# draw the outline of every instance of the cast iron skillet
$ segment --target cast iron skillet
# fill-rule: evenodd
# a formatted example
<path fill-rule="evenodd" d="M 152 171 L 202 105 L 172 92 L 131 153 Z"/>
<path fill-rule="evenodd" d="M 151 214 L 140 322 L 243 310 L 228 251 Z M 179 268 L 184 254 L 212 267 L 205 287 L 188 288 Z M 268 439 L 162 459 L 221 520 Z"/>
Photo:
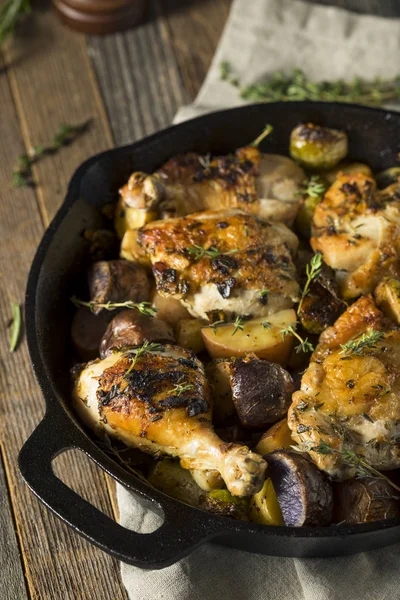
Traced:
<path fill-rule="evenodd" d="M 136 170 L 151 172 L 172 155 L 189 151 L 227 153 L 255 139 L 267 122 L 274 126 L 274 133 L 262 145 L 263 151 L 287 154 L 289 135 L 292 128 L 301 122 L 311 121 L 348 131 L 350 141 L 350 156 L 379 169 L 396 165 L 400 148 L 400 114 L 346 104 L 297 102 L 253 105 L 210 114 L 160 132 L 132 145 L 104 152 L 86 161 L 73 176 L 65 201 L 45 234 L 32 264 L 26 292 L 26 326 L 30 354 L 34 370 L 46 401 L 46 415 L 22 448 L 19 458 L 20 470 L 27 484 L 45 505 L 83 536 L 118 559 L 142 568 L 157 569 L 167 566 L 188 554 L 205 541 L 213 541 L 227 546 L 268 555 L 300 557 L 324 557 L 349 554 L 390 545 L 400 540 L 400 521 L 382 522 L 370 524 L 316 528 L 266 527 L 227 519 L 188 506 L 168 497 L 127 472 L 96 446 L 71 410 L 69 402 L 71 386 L 69 373 L 70 357 L 69 329 L 73 310 L 69 299 L 85 272 L 87 245 L 81 233 L 87 228 L 95 229 L 102 226 L 103 220 L 99 208 L 115 199 L 118 188 Z M 69 448 L 79 448 L 104 470 L 164 517 L 163 525 L 153 533 L 141 534 L 125 529 L 80 497 L 54 475 L 51 460 Z"/>

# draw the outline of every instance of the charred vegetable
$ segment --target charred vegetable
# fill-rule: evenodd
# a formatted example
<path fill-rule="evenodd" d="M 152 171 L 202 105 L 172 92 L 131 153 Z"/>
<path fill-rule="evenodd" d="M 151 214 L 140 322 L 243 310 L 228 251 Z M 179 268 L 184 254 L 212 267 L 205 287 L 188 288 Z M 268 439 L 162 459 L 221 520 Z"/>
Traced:
<path fill-rule="evenodd" d="M 127 301 L 138 302 L 148 301 L 150 294 L 150 281 L 147 273 L 144 268 L 136 264 L 123 260 L 113 260 L 111 261 L 100 261 L 93 264 L 89 272 L 89 285 L 91 300 L 94 304 L 93 311 L 96 315 L 103 309 L 95 304 L 118 303 Z"/>
<path fill-rule="evenodd" d="M 268 464 L 268 473 L 272 481 L 279 503 L 285 525 L 290 526 L 322 526 L 329 525 L 332 519 L 333 497 L 331 484 L 323 473 L 309 460 L 295 451 L 280 450 L 266 456 Z"/>
<path fill-rule="evenodd" d="M 375 290 L 375 297 L 378 307 L 382 310 L 384 314 L 398 325 L 400 325 L 400 280 L 392 278 L 384 278 L 379 284 Z"/>
<path fill-rule="evenodd" d="M 213 420 L 218 425 L 223 425 L 231 417 L 235 414 L 235 407 L 232 400 L 232 391 L 230 381 L 230 361 L 223 359 L 219 359 L 210 362 L 206 367 L 206 376 L 211 388 L 213 408 Z"/>
<path fill-rule="evenodd" d="M 200 499 L 199 506 L 203 509 L 218 515 L 224 516 L 238 520 L 248 521 L 248 499 L 235 497 L 226 489 L 222 489 L 220 490 L 214 490 L 203 495 Z"/>
<path fill-rule="evenodd" d="M 174 343 L 174 335 L 171 326 L 157 318 L 148 317 L 133 310 L 124 310 L 115 316 L 109 324 L 101 340 L 100 347 L 100 355 L 102 359 L 112 353 L 113 349 L 120 349 L 126 346 L 141 346 L 145 341 L 152 342 L 159 342 Z"/>
<path fill-rule="evenodd" d="M 102 338 L 112 317 L 112 313 L 105 311 L 99 315 L 95 315 L 87 307 L 81 307 L 76 312 L 73 319 L 71 329 L 71 338 L 75 349 L 80 359 L 84 361 L 92 360 L 98 357 L 99 351 L 99 346 Z"/>
<path fill-rule="evenodd" d="M 251 498 L 249 509 L 250 520 L 253 522 L 264 525 L 283 525 L 284 523 L 281 510 L 279 504 L 271 479 L 267 478 L 261 490 Z"/>
<path fill-rule="evenodd" d="M 296 321 L 296 313 L 291 309 L 286 309 L 270 315 L 264 319 L 256 319 L 242 322 L 238 319 L 235 323 L 217 326 L 210 326 L 202 329 L 202 335 L 207 350 L 212 358 L 218 358 L 238 356 L 243 356 L 250 352 L 254 352 L 258 357 L 284 365 L 288 359 L 293 345 L 293 339 L 291 335 L 284 336 L 281 332 Z"/>
<path fill-rule="evenodd" d="M 201 330 L 205 323 L 200 320 L 191 318 L 193 319 L 183 319 L 179 321 L 176 331 L 178 345 L 193 351 L 197 354 L 203 352 L 205 348 L 201 332 Z"/>
<path fill-rule="evenodd" d="M 188 504 L 194 506 L 199 506 L 200 499 L 204 493 L 202 489 L 196 484 L 190 472 L 184 469 L 179 465 L 179 461 L 166 458 L 156 463 L 150 473 L 147 479 L 151 485 L 170 496 Z"/>
<path fill-rule="evenodd" d="M 392 488 L 388 482 L 382 479 L 368 478 L 361 479 L 353 479 L 334 484 L 334 522 L 339 523 L 354 524 L 359 523 L 370 522 L 387 519 L 400 518 L 400 505 L 399 498 L 396 491 Z"/>
<path fill-rule="evenodd" d="M 259 454 L 263 455 L 268 454 L 280 449 L 289 449 L 293 443 L 291 436 L 291 431 L 288 426 L 286 417 L 271 426 L 261 437 L 255 449 Z"/>
<path fill-rule="evenodd" d="M 279 365 L 250 356 L 234 360 L 230 366 L 231 376 L 232 398 L 238 415 L 242 424 L 246 427 L 262 429 L 267 425 L 275 422 L 286 414 L 291 402 L 291 398 L 294 388 L 292 379 L 288 372 Z"/>
<path fill-rule="evenodd" d="M 348 150 L 348 141 L 346 132 L 323 127 L 310 123 L 300 125 L 293 130 L 290 139 L 290 153 L 293 158 L 297 160 L 304 166 L 312 170 L 324 170 L 331 169 L 337 165 L 347 154 Z"/>
<path fill-rule="evenodd" d="M 381 172 L 376 175 L 376 182 L 379 189 L 383 189 L 395 183 L 400 182 L 400 167 L 393 167 L 385 170 Z"/>

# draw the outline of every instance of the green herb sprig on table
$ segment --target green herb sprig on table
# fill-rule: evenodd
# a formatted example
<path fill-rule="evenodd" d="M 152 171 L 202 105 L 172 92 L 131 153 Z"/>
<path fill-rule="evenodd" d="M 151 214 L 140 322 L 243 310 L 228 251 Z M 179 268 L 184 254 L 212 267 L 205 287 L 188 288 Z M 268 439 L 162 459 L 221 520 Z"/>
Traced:
<path fill-rule="evenodd" d="M 82 301 L 74 296 L 70 298 L 72 302 L 76 307 L 85 307 L 89 308 L 93 313 L 96 308 L 102 308 L 106 310 L 111 311 L 120 308 L 134 309 L 139 311 L 143 315 L 151 317 L 155 317 L 158 310 L 152 307 L 151 303 L 147 302 L 136 303 L 129 301 L 119 303 L 115 303 L 111 302 L 103 303 L 92 301 Z"/>
<path fill-rule="evenodd" d="M 16 349 L 21 330 L 22 324 L 21 309 L 19 304 L 12 302 L 12 319 L 10 339 L 9 348 L 10 352 L 12 352 Z"/>
<path fill-rule="evenodd" d="M 8 36 L 14 33 L 18 20 L 24 15 L 31 12 L 30 0 L 6 0 L 0 8 L 0 47 Z"/>
<path fill-rule="evenodd" d="M 34 185 L 32 174 L 32 166 L 46 155 L 54 154 L 63 147 L 71 143 L 87 130 L 92 120 L 90 119 L 81 124 L 75 125 L 66 124 L 62 125 L 51 141 L 47 146 L 39 145 L 32 147 L 28 153 L 21 154 L 18 158 L 17 164 L 13 171 L 13 183 L 15 187 L 32 186 Z"/>
<path fill-rule="evenodd" d="M 400 102 L 400 76 L 389 80 L 376 79 L 369 81 L 355 78 L 351 81 L 340 80 L 317 82 L 310 81 L 302 70 L 295 68 L 289 75 L 277 70 L 264 80 L 258 83 L 242 87 L 240 81 L 233 71 L 229 62 L 222 62 L 221 67 L 221 78 L 238 88 L 241 97 L 249 101 L 258 102 L 293 101 L 311 100 L 316 101 L 330 101 L 362 104 L 372 106 L 381 106 L 387 102 Z"/>

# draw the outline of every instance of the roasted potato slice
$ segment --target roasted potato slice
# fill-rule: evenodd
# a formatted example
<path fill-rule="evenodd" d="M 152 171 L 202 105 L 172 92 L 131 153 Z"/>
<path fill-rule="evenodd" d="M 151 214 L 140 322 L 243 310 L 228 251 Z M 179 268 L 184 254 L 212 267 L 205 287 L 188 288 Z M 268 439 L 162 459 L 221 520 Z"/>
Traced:
<path fill-rule="evenodd" d="M 343 131 L 327 128 L 310 123 L 300 125 L 292 130 L 290 140 L 290 153 L 293 158 L 297 160 L 304 166 L 312 170 L 326 170 L 331 169 L 337 165 L 348 153 L 348 141 L 347 134 Z"/>
<path fill-rule="evenodd" d="M 139 208 L 126 206 L 122 198 L 120 198 L 116 206 L 114 223 L 115 229 L 119 238 L 122 239 L 126 231 L 136 229 L 154 220 L 158 219 L 158 211 L 145 208 Z"/>
<path fill-rule="evenodd" d="M 177 344 L 198 354 L 204 351 L 205 347 L 201 333 L 201 330 L 205 323 L 199 319 L 183 319 L 178 322 L 176 330 Z"/>
<path fill-rule="evenodd" d="M 233 360 L 230 366 L 232 394 L 233 403 L 242 425 L 246 427 L 261 429 L 283 417 L 287 412 L 291 402 L 291 398 L 294 391 L 293 381 L 289 373 L 279 365 L 253 357 L 249 356 Z"/>
<path fill-rule="evenodd" d="M 279 504 L 271 479 L 267 478 L 261 490 L 250 499 L 249 512 L 250 521 L 258 524 L 267 525 L 284 525 L 282 514 Z"/>
<path fill-rule="evenodd" d="M 339 523 L 354 524 L 389 519 L 400 518 L 400 505 L 397 492 L 391 486 L 388 482 L 382 479 L 368 478 L 361 479 L 353 479 L 334 484 L 334 522 Z"/>
<path fill-rule="evenodd" d="M 149 256 L 143 249 L 138 242 L 138 230 L 136 229 L 126 231 L 122 239 L 120 251 L 120 257 L 128 261 L 132 261 L 145 267 L 151 267 L 151 262 Z"/>
<path fill-rule="evenodd" d="M 277 450 L 290 448 L 293 443 L 291 436 L 291 431 L 288 426 L 287 418 L 285 417 L 270 427 L 261 437 L 255 449 L 256 452 L 262 455 L 269 454 Z"/>
<path fill-rule="evenodd" d="M 230 381 L 230 361 L 221 359 L 210 362 L 206 367 L 206 376 L 211 388 L 213 408 L 213 422 L 217 425 L 224 425 L 230 417 L 236 414 L 235 407 L 232 398 L 232 391 Z"/>
<path fill-rule="evenodd" d="M 203 509 L 218 515 L 224 516 L 238 520 L 248 521 L 248 499 L 233 496 L 227 489 L 220 489 L 211 491 L 203 495 L 200 499 L 199 506 Z"/>
<path fill-rule="evenodd" d="M 183 319 L 193 319 L 190 314 L 180 301 L 171 297 L 164 297 L 156 290 L 152 298 L 152 305 L 157 311 L 157 318 L 158 318 L 170 324 L 175 330 Z"/>
<path fill-rule="evenodd" d="M 220 358 L 238 356 L 243 356 L 251 352 L 264 359 L 284 365 L 287 361 L 293 344 L 293 339 L 291 335 L 284 336 L 280 332 L 296 322 L 296 312 L 292 309 L 286 309 L 270 315 L 265 320 L 259 319 L 250 320 L 243 323 L 243 329 L 239 329 L 232 323 L 215 327 L 206 327 L 202 329 L 202 335 L 207 350 L 212 358 Z"/>
<path fill-rule="evenodd" d="M 199 506 L 200 498 L 204 495 L 204 491 L 197 485 L 189 471 L 182 468 L 177 460 L 166 458 L 155 464 L 147 478 L 150 484 L 159 490 L 172 497 L 193 506 Z"/>
<path fill-rule="evenodd" d="M 329 525 L 332 519 L 333 499 L 332 486 L 328 479 L 309 459 L 294 451 L 284 450 L 279 450 L 265 456 L 268 464 L 268 474 L 272 481 L 279 502 L 285 526 L 322 526 Z"/>
<path fill-rule="evenodd" d="M 174 343 L 175 341 L 173 330 L 171 326 L 160 319 L 146 316 L 133 309 L 127 309 L 117 314 L 109 324 L 101 340 L 100 347 L 100 356 L 102 359 L 112 353 L 113 349 L 120 349 L 126 346 L 141 346 L 145 341 L 152 342 L 157 342 Z"/>
<path fill-rule="evenodd" d="M 377 305 L 383 312 L 384 314 L 398 325 L 400 325 L 400 280 L 386 277 L 382 280 L 376 288 L 374 293 Z"/>
<path fill-rule="evenodd" d="M 150 296 L 151 284 L 147 271 L 141 266 L 125 260 L 112 260 L 110 261 L 99 261 L 93 264 L 89 271 L 88 277 L 91 300 L 96 303 L 104 304 L 109 302 L 114 303 L 122 303 L 127 301 L 138 302 L 148 301 Z M 98 315 L 104 308 L 95 306 L 93 312 Z"/>

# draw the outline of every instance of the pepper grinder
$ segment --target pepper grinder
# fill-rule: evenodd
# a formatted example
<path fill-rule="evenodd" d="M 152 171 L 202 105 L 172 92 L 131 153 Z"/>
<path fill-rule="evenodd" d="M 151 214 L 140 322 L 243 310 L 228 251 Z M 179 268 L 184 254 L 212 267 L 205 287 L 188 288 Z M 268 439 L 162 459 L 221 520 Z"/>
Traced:
<path fill-rule="evenodd" d="M 130 28 L 136 25 L 142 21 L 147 6 L 148 0 L 53 0 L 53 4 L 63 23 L 76 30 L 84 33 L 96 35 L 102 35 Z"/>

